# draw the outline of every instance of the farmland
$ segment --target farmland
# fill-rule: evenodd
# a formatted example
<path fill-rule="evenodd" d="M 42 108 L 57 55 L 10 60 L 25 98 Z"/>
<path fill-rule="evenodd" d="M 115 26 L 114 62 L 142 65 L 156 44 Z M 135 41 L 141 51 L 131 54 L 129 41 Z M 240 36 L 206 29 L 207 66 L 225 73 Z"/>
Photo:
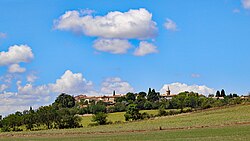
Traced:
<path fill-rule="evenodd" d="M 60 140 L 64 141 L 69 140 L 246 140 L 250 138 L 250 105 L 239 105 L 237 106 L 225 107 L 194 112 L 177 115 L 172 116 L 160 117 L 153 119 L 115 124 L 91 127 L 86 127 L 74 129 L 54 130 L 47 130 L 28 132 L 29 131 L 22 132 L 0 133 L 0 139 L 8 141 L 9 140 Z M 123 117 L 121 116 L 125 113 L 115 113 L 115 115 L 109 114 L 109 120 L 114 121 L 122 121 Z M 91 117 L 84 117 L 83 120 L 87 123 L 87 118 Z M 112 120 L 112 116 L 114 117 Z"/>

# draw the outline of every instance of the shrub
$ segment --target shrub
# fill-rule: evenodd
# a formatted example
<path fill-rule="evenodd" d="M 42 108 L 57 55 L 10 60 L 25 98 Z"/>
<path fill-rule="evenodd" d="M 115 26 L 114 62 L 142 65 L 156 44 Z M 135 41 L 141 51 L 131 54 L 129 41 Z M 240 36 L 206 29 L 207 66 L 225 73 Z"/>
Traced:
<path fill-rule="evenodd" d="M 92 120 L 93 122 L 97 122 L 97 124 L 102 125 L 107 124 L 107 114 L 106 114 L 102 112 L 98 112 L 100 113 L 95 113 L 97 114 L 93 115 Z"/>
<path fill-rule="evenodd" d="M 10 132 L 11 130 L 9 126 L 3 126 L 1 129 L 2 132 Z"/>
<path fill-rule="evenodd" d="M 130 104 L 127 109 L 126 113 L 124 115 L 126 121 L 133 120 L 137 120 L 141 119 L 141 114 L 139 113 L 139 109 L 138 109 L 136 104 Z"/>
<path fill-rule="evenodd" d="M 107 113 L 111 113 L 115 112 L 115 107 L 113 106 L 111 106 L 107 108 Z"/>
<path fill-rule="evenodd" d="M 147 112 L 143 112 L 141 115 L 141 119 L 148 119 L 152 117 L 147 113 Z"/>
<path fill-rule="evenodd" d="M 160 107 L 158 111 L 158 116 L 166 116 L 167 114 L 167 113 L 163 107 Z"/>
<path fill-rule="evenodd" d="M 124 122 L 121 121 L 115 121 L 114 124 L 120 124 Z"/>
<path fill-rule="evenodd" d="M 192 108 L 190 107 L 188 107 L 182 110 L 184 111 L 181 112 L 185 113 L 192 112 Z"/>

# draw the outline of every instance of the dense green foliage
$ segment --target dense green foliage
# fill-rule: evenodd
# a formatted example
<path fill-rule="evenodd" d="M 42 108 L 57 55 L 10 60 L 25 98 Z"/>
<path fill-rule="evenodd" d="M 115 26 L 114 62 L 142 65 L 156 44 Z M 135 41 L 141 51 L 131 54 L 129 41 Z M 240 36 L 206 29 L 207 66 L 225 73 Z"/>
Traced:
<path fill-rule="evenodd" d="M 124 116 L 125 116 L 125 120 L 127 121 L 132 120 L 136 120 L 141 119 L 141 113 L 139 113 L 139 110 L 136 106 L 138 105 L 134 104 L 130 104 L 129 106 L 128 104 L 127 110 Z"/>
<path fill-rule="evenodd" d="M 74 97 L 71 96 L 64 93 L 60 94 L 62 95 L 59 95 L 53 104 L 53 106 L 57 106 L 59 108 L 71 108 L 75 106 L 75 101 Z"/>
<path fill-rule="evenodd" d="M 80 127 L 79 123 L 80 119 L 78 116 L 74 116 L 77 112 L 71 107 L 75 105 L 75 101 L 72 101 L 72 96 L 66 94 L 62 94 L 58 96 L 58 97 L 52 105 L 48 106 L 43 106 L 37 109 L 38 110 L 33 110 L 31 107 L 30 110 L 25 110 L 22 112 L 16 112 L 15 114 L 11 114 L 2 119 L 0 123 L 1 123 L 2 131 L 22 131 L 23 129 L 19 127 L 23 125 L 25 126 L 27 130 L 36 130 L 40 128 L 38 127 L 44 127 L 44 125 L 47 129 L 56 128 L 62 129 L 67 128 L 73 128 Z"/>
<path fill-rule="evenodd" d="M 181 113 L 190 112 L 196 110 L 222 106 L 239 104 L 249 102 L 249 99 L 242 99 L 236 94 L 232 94 L 226 95 L 224 90 L 217 91 L 215 95 L 219 97 L 206 97 L 197 93 L 191 92 L 182 92 L 177 95 L 170 98 L 163 97 L 157 92 L 153 89 L 149 88 L 148 94 L 144 92 L 134 93 L 128 93 L 124 96 L 115 99 L 116 103 L 114 105 L 110 105 L 102 101 L 91 101 L 81 100 L 77 103 L 73 97 L 64 93 L 58 96 L 54 103 L 48 106 L 43 106 L 35 110 L 31 108 L 22 112 L 18 112 L 9 115 L 3 118 L 0 115 L 0 125 L 1 131 L 20 131 L 25 129 L 28 130 L 33 130 L 50 129 L 57 128 L 55 129 L 72 128 L 81 127 L 80 122 L 80 118 L 77 114 L 95 114 L 93 117 L 93 121 L 94 121 L 101 125 L 106 123 L 106 113 L 121 112 L 127 111 L 124 115 L 125 120 L 129 121 L 145 119 L 155 117 L 151 115 L 146 113 L 140 113 L 140 110 L 146 110 L 159 109 L 159 112 L 157 116 L 162 116 L 173 115 Z M 221 95 L 225 95 L 223 98 Z"/>
<path fill-rule="evenodd" d="M 102 112 L 97 112 L 99 113 L 94 114 L 92 118 L 93 123 L 94 122 L 96 122 L 100 125 L 103 125 L 107 123 L 107 114 Z"/>

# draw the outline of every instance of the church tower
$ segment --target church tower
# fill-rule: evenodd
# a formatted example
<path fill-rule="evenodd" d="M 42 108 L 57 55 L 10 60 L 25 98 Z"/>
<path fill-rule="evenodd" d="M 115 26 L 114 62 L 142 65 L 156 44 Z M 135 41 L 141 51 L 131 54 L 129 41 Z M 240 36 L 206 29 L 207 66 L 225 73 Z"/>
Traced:
<path fill-rule="evenodd" d="M 168 85 L 168 90 L 166 92 L 167 96 L 170 96 L 170 90 Z"/>

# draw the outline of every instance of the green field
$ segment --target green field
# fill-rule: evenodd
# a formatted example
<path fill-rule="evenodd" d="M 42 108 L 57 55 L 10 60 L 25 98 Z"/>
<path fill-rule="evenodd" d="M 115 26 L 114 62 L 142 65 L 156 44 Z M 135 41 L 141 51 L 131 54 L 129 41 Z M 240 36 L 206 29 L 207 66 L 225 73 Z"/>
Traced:
<path fill-rule="evenodd" d="M 162 117 L 154 119 L 145 120 L 141 121 L 118 124 L 100 126 L 92 127 L 87 127 L 75 129 L 59 130 L 49 130 L 28 132 L 8 133 L 0 133 L 0 140 L 6 141 L 21 140 L 58 140 L 62 141 L 73 140 L 131 140 L 214 140 L 212 141 L 221 140 L 250 140 L 250 105 L 241 105 L 232 107 L 201 111 L 173 116 Z M 122 113 L 115 113 L 117 117 L 118 120 Z M 110 120 L 112 120 L 111 113 Z M 162 130 L 159 129 L 161 126 Z"/>
<path fill-rule="evenodd" d="M 118 121 L 121 122 L 125 122 L 125 120 L 124 116 L 125 112 L 119 112 L 115 113 L 112 113 L 108 114 L 107 120 L 113 122 L 113 123 Z M 92 116 L 90 115 L 88 116 L 86 116 L 82 117 L 81 124 L 85 127 L 86 127 L 90 124 L 95 122 L 90 121 L 92 120 Z M 148 114 L 152 114 L 154 115 L 158 114 L 158 110 L 141 110 L 140 113 L 147 112 Z"/>

